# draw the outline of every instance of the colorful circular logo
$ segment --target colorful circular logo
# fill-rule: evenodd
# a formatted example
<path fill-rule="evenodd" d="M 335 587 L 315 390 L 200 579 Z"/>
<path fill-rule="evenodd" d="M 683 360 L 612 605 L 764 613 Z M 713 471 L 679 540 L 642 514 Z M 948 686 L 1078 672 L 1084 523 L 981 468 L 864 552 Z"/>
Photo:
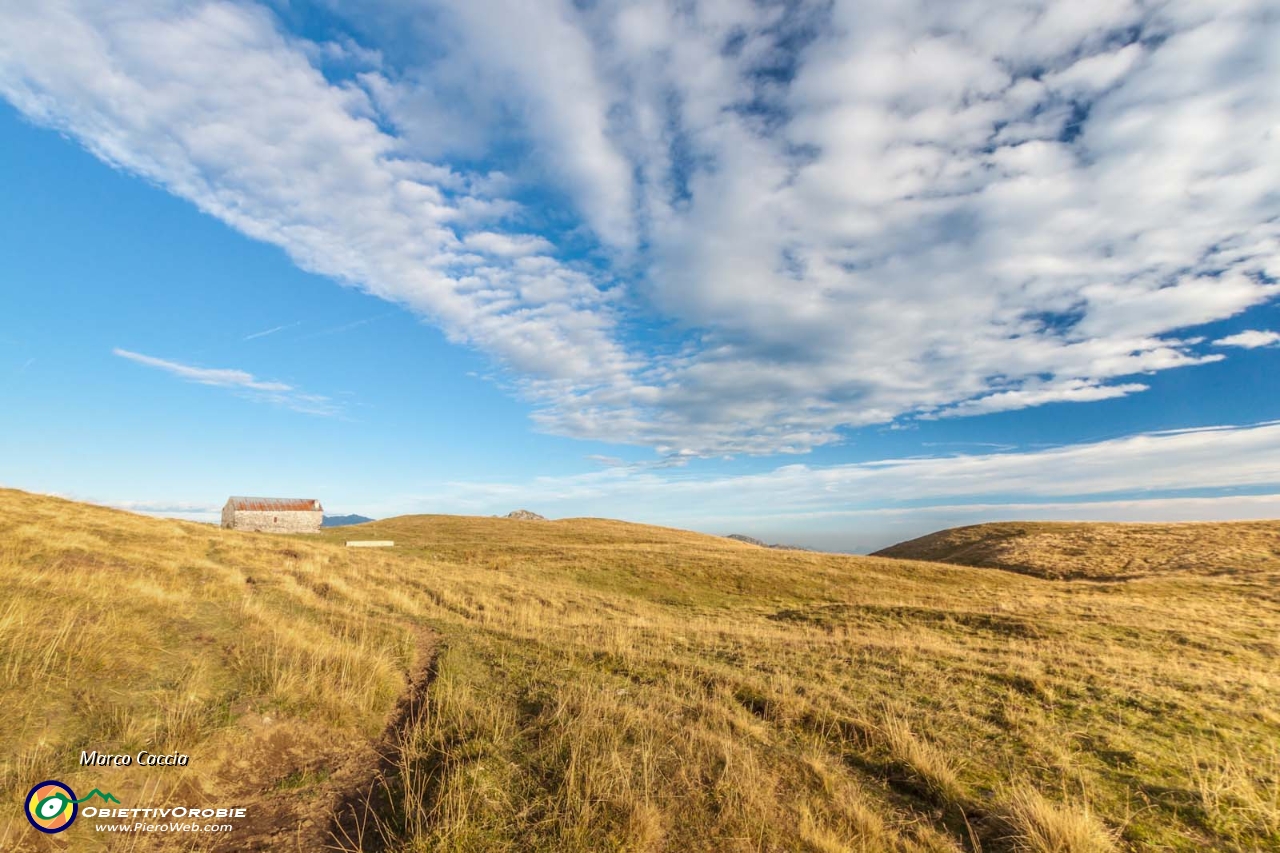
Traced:
<path fill-rule="evenodd" d="M 78 814 L 78 807 L 74 792 L 66 785 L 53 779 L 35 785 L 28 794 L 25 803 L 25 814 L 32 826 L 43 833 L 51 834 L 61 832 L 70 826 Z"/>

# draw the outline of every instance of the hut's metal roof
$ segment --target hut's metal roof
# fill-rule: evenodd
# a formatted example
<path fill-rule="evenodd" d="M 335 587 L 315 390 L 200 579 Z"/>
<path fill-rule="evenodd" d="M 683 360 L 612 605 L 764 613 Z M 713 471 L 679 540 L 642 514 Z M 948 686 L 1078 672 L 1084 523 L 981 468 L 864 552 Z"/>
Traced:
<path fill-rule="evenodd" d="M 265 511 L 269 512 L 282 511 L 323 511 L 320 501 L 313 499 L 254 497 L 233 496 L 229 498 L 228 504 L 233 511 Z"/>

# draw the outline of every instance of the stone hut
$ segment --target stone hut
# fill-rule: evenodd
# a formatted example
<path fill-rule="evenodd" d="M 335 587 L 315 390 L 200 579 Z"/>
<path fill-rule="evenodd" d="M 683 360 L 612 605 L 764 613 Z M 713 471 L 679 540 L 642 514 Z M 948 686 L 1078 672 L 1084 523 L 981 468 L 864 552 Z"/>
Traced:
<path fill-rule="evenodd" d="M 299 499 L 232 496 L 222 510 L 222 527 L 228 529 L 280 533 L 307 533 L 320 531 L 323 519 L 323 508 L 317 499 Z"/>

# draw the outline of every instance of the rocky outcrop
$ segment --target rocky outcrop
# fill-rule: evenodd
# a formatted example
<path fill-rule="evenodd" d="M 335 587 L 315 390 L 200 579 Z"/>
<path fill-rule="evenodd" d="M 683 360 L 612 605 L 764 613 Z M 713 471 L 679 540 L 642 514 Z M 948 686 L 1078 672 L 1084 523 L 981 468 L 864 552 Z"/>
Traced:
<path fill-rule="evenodd" d="M 537 521 L 547 521 L 546 518 L 536 513 L 523 509 L 518 509 L 506 515 L 505 518 L 514 520 Z"/>

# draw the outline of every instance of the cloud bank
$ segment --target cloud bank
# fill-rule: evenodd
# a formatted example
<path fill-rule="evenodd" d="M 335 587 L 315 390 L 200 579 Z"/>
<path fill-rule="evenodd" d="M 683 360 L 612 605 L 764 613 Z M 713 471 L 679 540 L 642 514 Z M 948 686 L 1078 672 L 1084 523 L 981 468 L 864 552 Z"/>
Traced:
<path fill-rule="evenodd" d="M 577 4 L 566 0 L 376 1 L 344 38 L 321 44 L 292 32 L 269 8 L 245 2 L 53 0 L 0 7 L 0 93 L 33 121 L 68 134 L 106 162 L 152 181 L 251 237 L 281 246 L 300 265 L 410 309 L 496 360 L 535 407 L 537 424 L 558 434 L 650 446 L 667 455 L 800 452 L 841 439 L 842 430 L 906 417 L 950 417 L 1143 393 L 1142 375 L 1223 358 L 1187 330 L 1237 314 L 1280 295 L 1280 86 L 1279 18 L 1268 0 L 901 2 L 897 0 Z"/>
<path fill-rule="evenodd" d="M 1280 486 L 1280 422 L 1244 427 L 1222 427 L 1140 434 L 1112 440 L 1036 451 L 921 457 L 827 466 L 785 465 L 765 473 L 716 477 L 680 474 L 677 469 L 654 469 L 650 466 L 618 467 L 577 475 L 538 478 L 523 484 L 452 483 L 437 498 L 464 507 L 485 508 L 500 500 L 605 501 L 624 494 L 626 500 L 674 501 L 682 506 L 701 505 L 744 511 L 767 505 L 777 515 L 838 512 L 908 502 L 1015 496 L 1022 500 L 1096 497 L 1139 492 L 1165 494 L 1188 490 Z"/>
<path fill-rule="evenodd" d="M 1175 520 L 1277 517 L 1280 504 L 1280 422 L 1133 435 L 1106 441 L 1033 451 L 950 455 L 827 466 L 789 465 L 758 474 L 713 477 L 645 466 L 613 467 L 591 473 L 507 483 L 456 482 L 367 509 L 383 516 L 407 512 L 500 513 L 524 505 L 551 516 L 605 516 L 684 526 L 715 532 L 764 532 L 838 550 L 871 550 L 939 528 L 996 519 Z"/>

